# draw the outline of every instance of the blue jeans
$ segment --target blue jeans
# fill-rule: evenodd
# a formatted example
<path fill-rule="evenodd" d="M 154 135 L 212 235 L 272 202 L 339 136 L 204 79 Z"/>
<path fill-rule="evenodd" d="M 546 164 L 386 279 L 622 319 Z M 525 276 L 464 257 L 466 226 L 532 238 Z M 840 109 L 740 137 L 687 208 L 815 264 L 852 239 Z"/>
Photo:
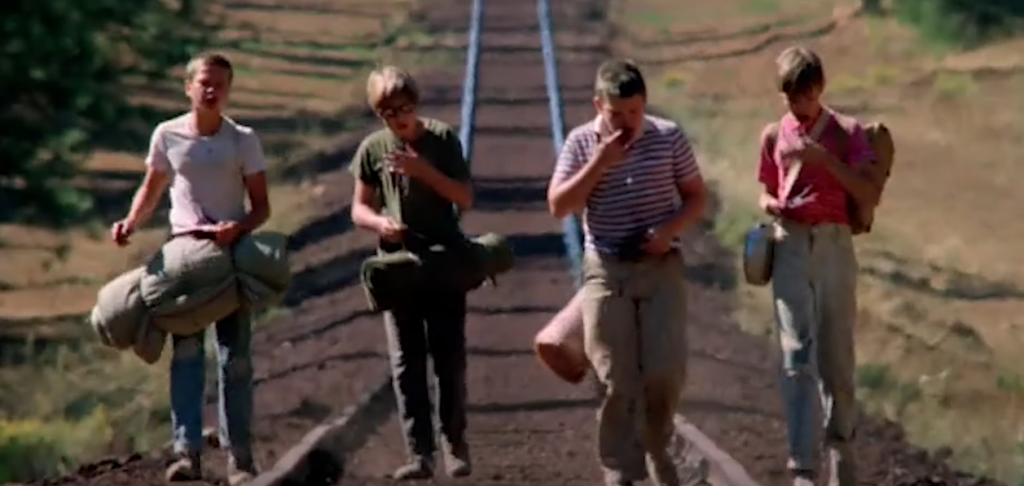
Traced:
<path fill-rule="evenodd" d="M 772 284 L 776 317 L 783 360 L 782 390 L 788 428 L 790 470 L 815 471 L 821 442 L 830 450 L 846 451 L 852 444 L 856 429 L 856 419 L 854 331 L 857 314 L 856 293 L 857 264 L 849 228 L 844 225 L 825 224 L 814 226 L 806 226 L 783 221 L 784 236 L 775 242 Z M 848 474 L 852 474 L 852 457 L 845 457 Z M 819 404 L 824 419 L 819 421 Z"/>
<path fill-rule="evenodd" d="M 251 426 L 253 411 L 253 371 L 250 351 L 252 334 L 251 317 L 247 312 L 239 311 L 215 323 L 218 365 L 218 400 L 219 431 L 221 442 L 235 458 L 249 459 L 251 455 Z M 170 389 L 174 450 L 179 453 L 193 452 L 198 453 L 202 448 L 203 408 L 206 374 L 204 343 L 205 332 L 192 336 L 172 338 L 173 349 L 170 376 Z"/>

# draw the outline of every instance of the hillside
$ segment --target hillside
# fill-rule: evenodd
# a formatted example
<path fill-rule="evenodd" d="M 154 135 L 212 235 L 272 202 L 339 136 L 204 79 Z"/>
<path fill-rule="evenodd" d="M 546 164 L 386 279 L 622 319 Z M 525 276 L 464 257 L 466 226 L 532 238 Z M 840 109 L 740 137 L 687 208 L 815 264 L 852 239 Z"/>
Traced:
<path fill-rule="evenodd" d="M 733 244 L 756 219 L 757 138 L 763 125 L 780 116 L 783 106 L 773 88 L 774 58 L 785 47 L 799 42 L 816 50 L 826 62 L 827 102 L 863 120 L 883 120 L 893 131 L 897 148 L 896 165 L 879 210 L 875 232 L 857 239 L 860 267 L 858 349 L 860 391 L 869 410 L 904 423 L 912 440 L 932 448 L 950 447 L 959 465 L 1013 482 L 1019 478 L 1024 413 L 1019 404 L 1024 396 L 1024 359 L 1019 352 L 1024 342 L 1024 267 L 1009 262 L 1024 234 L 1017 216 L 1023 201 L 1013 186 L 1024 177 L 1024 168 L 1015 162 L 1024 147 L 1019 131 L 1024 124 L 1024 37 L 1004 39 L 967 50 L 941 46 L 894 15 L 865 15 L 857 2 L 818 0 L 726 0 L 704 4 L 666 0 L 620 0 L 615 3 L 618 52 L 632 56 L 653 74 L 652 103 L 679 120 L 700 145 L 704 166 L 725 200 L 718 224 L 719 234 Z M 773 328 L 767 292 L 741 285 L 745 304 L 739 317 L 750 332 L 770 334 Z"/>

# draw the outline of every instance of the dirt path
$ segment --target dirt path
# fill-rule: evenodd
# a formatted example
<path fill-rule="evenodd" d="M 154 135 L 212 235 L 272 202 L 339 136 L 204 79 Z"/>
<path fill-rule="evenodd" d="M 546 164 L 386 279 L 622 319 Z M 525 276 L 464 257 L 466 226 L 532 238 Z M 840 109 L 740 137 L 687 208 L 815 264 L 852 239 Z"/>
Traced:
<path fill-rule="evenodd" d="M 543 194 L 552 168 L 552 146 L 534 1 L 523 0 L 487 0 L 480 77 L 480 97 L 473 167 L 479 206 L 464 219 L 467 232 L 499 231 L 509 236 L 518 251 L 518 267 L 494 287 L 485 287 L 471 295 L 468 333 L 470 361 L 470 440 L 477 472 L 464 484 L 563 486 L 600 484 L 594 452 L 594 402 L 589 388 L 567 386 L 542 369 L 529 350 L 534 333 L 567 301 L 572 291 L 563 257 L 559 223 L 546 213 Z M 386 375 L 384 332 L 377 316 L 369 315 L 356 279 L 358 264 L 372 250 L 373 238 L 352 229 L 347 214 L 352 182 L 341 169 L 351 154 L 343 151 L 335 159 L 337 169 L 324 175 L 323 216 L 294 236 L 296 280 L 288 302 L 292 309 L 259 331 L 256 338 L 257 399 L 256 440 L 261 465 L 268 467 L 315 424 L 342 410 Z M 689 239 L 692 360 L 690 385 L 682 411 L 767 486 L 782 485 L 784 435 L 769 344 L 743 333 L 729 320 L 732 302 L 726 291 L 732 270 L 729 257 L 703 233 Z M 559 46 L 561 86 L 569 127 L 591 117 L 590 95 L 593 73 L 605 54 L 601 0 L 557 0 L 552 7 Z M 906 446 L 897 426 L 870 424 L 862 430 L 864 485 L 977 484 L 969 481 L 922 482 L 943 468 Z M 383 476 L 404 459 L 396 421 L 392 419 L 351 459 L 343 485 L 384 485 Z M 85 466 L 79 474 L 39 484 L 138 486 L 163 484 L 161 459 L 134 458 Z M 461 70 L 424 76 L 426 113 L 457 124 Z M 465 30 L 470 1 L 436 0 L 423 15 L 432 30 Z M 223 477 L 219 454 L 211 454 L 209 478 Z"/>

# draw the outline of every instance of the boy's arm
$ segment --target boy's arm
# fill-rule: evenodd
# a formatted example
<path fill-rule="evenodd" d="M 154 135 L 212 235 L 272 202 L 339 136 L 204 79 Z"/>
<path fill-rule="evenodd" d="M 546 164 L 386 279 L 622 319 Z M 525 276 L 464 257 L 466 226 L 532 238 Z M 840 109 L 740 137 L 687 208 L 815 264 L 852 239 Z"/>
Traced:
<path fill-rule="evenodd" d="M 457 206 L 459 210 L 464 212 L 472 207 L 474 201 L 474 197 L 469 166 L 463 155 L 461 142 L 453 130 L 449 129 L 445 132 L 443 141 L 446 149 L 442 158 L 436 162 L 436 166 L 432 164 L 424 164 L 427 168 L 421 175 L 421 179 L 437 193 Z"/>
<path fill-rule="evenodd" d="M 880 196 L 882 183 L 876 177 L 872 168 L 875 158 L 874 152 L 861 125 L 856 123 L 847 135 L 847 147 L 846 162 L 834 156 L 826 158 L 825 166 L 852 198 L 856 200 L 858 204 L 869 207 L 877 204 Z"/>
<path fill-rule="evenodd" d="M 349 170 L 355 179 L 355 185 L 351 207 L 351 218 L 354 225 L 361 228 L 379 232 L 387 218 L 380 214 L 380 209 L 376 203 L 376 194 L 382 186 L 379 173 L 371 155 L 368 142 L 364 140 L 357 150 L 349 166 Z"/>
<path fill-rule="evenodd" d="M 682 206 L 673 217 L 655 229 L 656 233 L 668 236 L 676 236 L 701 218 L 706 206 L 707 198 L 706 187 L 690 143 L 682 129 L 677 129 L 673 141 L 672 171 L 678 193 L 682 201 Z"/>
<path fill-rule="evenodd" d="M 547 200 L 550 213 L 555 217 L 560 219 L 572 214 L 580 214 L 584 209 L 590 194 L 599 182 L 605 169 L 597 162 L 597 150 L 591 150 L 589 155 L 583 136 L 578 131 L 572 131 L 566 139 L 555 163 L 555 168 L 547 189 Z"/>
<path fill-rule="evenodd" d="M 268 193 L 268 183 L 266 171 L 266 161 L 264 152 L 257 134 L 253 131 L 248 131 L 243 134 L 241 146 L 241 159 L 243 179 L 248 195 L 250 209 L 245 218 L 238 222 L 242 233 L 249 233 L 261 227 L 269 218 L 271 214 L 271 208 Z"/>
<path fill-rule="evenodd" d="M 760 138 L 760 151 L 758 171 L 758 180 L 762 185 L 762 191 L 759 198 L 759 206 L 762 211 L 775 216 L 779 210 L 778 191 L 779 183 L 778 168 L 775 158 L 774 150 L 777 139 L 777 124 L 772 124 L 765 127 Z"/>
<path fill-rule="evenodd" d="M 133 198 L 130 209 L 125 218 L 125 223 L 129 232 L 142 225 L 150 218 L 158 203 L 162 194 L 169 185 L 172 177 L 172 167 L 167 155 L 166 145 L 163 136 L 163 126 L 158 126 L 153 132 L 145 162 L 147 170 L 143 181 L 138 188 Z"/>

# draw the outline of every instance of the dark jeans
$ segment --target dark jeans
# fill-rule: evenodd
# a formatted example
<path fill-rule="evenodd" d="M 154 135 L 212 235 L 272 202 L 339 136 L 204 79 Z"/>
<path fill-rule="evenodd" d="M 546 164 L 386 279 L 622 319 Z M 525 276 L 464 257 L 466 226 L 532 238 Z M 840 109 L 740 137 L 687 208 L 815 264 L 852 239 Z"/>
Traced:
<path fill-rule="evenodd" d="M 239 311 L 215 323 L 218 365 L 219 427 L 221 441 L 237 460 L 251 460 L 251 425 L 253 410 L 253 370 L 250 352 L 251 334 L 251 319 L 248 313 Z M 173 352 L 170 377 L 170 390 L 174 446 L 175 452 L 199 452 L 203 446 L 202 429 L 203 402 L 206 377 L 206 369 L 203 332 L 193 336 L 172 338 Z"/>
<path fill-rule="evenodd" d="M 466 426 L 466 354 L 465 333 L 466 295 L 458 293 L 436 294 L 420 296 L 401 308 L 385 313 L 385 320 L 391 369 L 403 434 L 408 453 L 414 456 L 427 456 L 435 451 L 432 416 L 434 411 L 428 391 L 427 356 L 432 357 L 438 394 L 437 413 L 439 417 L 441 433 L 448 447 L 463 446 Z"/>

